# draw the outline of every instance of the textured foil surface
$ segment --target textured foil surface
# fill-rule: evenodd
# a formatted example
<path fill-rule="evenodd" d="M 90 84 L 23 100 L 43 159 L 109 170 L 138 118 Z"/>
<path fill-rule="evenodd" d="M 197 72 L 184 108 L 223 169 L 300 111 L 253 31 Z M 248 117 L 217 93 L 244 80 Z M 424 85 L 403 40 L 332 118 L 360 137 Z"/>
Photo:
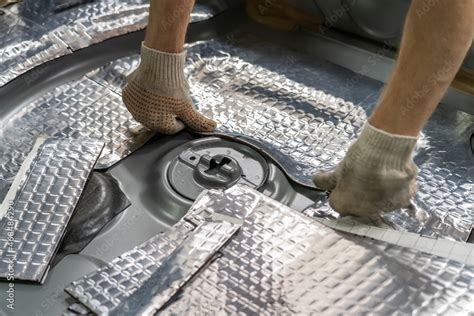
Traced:
<path fill-rule="evenodd" d="M 350 233 L 359 236 L 371 238 L 377 240 L 386 242 L 394 245 L 416 249 L 416 250 L 450 259 L 461 263 L 474 266 L 474 244 L 465 242 L 423 236 L 417 233 L 412 233 L 404 231 L 396 231 L 387 226 L 376 223 L 365 223 L 359 218 L 348 216 L 336 219 L 324 218 L 319 218 L 318 210 L 312 209 L 304 210 L 305 214 L 315 219 L 326 226 L 341 232 Z"/>
<path fill-rule="evenodd" d="M 196 228 L 173 253 L 163 260 L 161 264 L 149 279 L 144 282 L 131 296 L 120 304 L 111 315 L 122 315 L 126 314 L 135 315 L 155 315 L 155 312 L 162 308 L 178 291 L 181 287 L 195 275 L 216 253 L 238 230 L 240 226 L 230 222 L 205 221 Z"/>
<path fill-rule="evenodd" d="M 18 187 L 10 188 L 16 192 L 15 197 L 12 201 L 4 201 L 10 206 L 1 222 L 2 228 L 0 232 L 0 275 L 1 279 L 28 281 L 42 283 L 49 268 L 49 264 L 53 257 L 61 240 L 90 173 L 94 166 L 103 148 L 103 143 L 93 140 L 84 140 L 58 139 L 51 138 L 44 141 L 40 146 L 36 155 L 31 162 L 28 169 Z"/>
<path fill-rule="evenodd" d="M 98 0 L 58 11 L 54 0 L 24 0 L 17 5 L 9 7 L 0 18 L 0 87 L 22 74 L 45 62 L 110 38 L 146 28 L 148 18 L 149 0 Z M 197 4 L 194 8 L 189 22 L 199 22 L 210 18 L 219 13 L 222 9 L 211 5 Z"/>
<path fill-rule="evenodd" d="M 243 186 L 235 186 L 225 191 L 211 191 L 201 195 L 184 219 L 177 223 L 176 228 L 182 231 L 183 225 L 198 225 L 214 214 L 231 216 L 242 220 L 242 226 L 235 236 L 220 251 L 221 255 L 212 261 L 181 289 L 180 295 L 172 298 L 159 313 L 164 315 L 211 314 L 309 314 L 313 313 L 338 314 L 359 314 L 372 313 L 384 315 L 393 314 L 466 314 L 470 312 L 474 303 L 474 289 L 471 284 L 474 277 L 474 267 L 412 249 L 395 246 L 387 243 L 333 231 L 310 218 L 294 211 L 254 190 Z M 158 239 L 176 235 L 177 230 L 172 229 L 114 260 L 112 264 L 82 278 L 66 288 L 68 292 L 95 312 L 106 313 L 110 310 L 106 307 L 116 305 L 115 299 L 121 297 L 111 294 L 124 291 L 123 281 L 118 285 L 114 280 L 128 280 L 135 283 L 145 282 L 140 277 L 145 269 L 139 263 L 147 253 L 158 251 L 149 243 Z M 155 264 L 166 260 L 167 256 L 162 256 Z M 163 243 L 161 247 L 166 248 L 167 243 Z"/>
<path fill-rule="evenodd" d="M 65 43 L 60 40 L 55 34 L 48 33 L 45 29 L 28 19 L 20 17 L 6 10 L 2 10 L 3 14 L 0 17 L 0 87 L 4 85 L 21 74 L 43 63 L 71 52 Z"/>
<path fill-rule="evenodd" d="M 149 279 L 158 268 L 160 262 L 172 254 L 194 229 L 195 225 L 185 221 L 181 221 L 173 227 L 173 229 L 166 233 L 159 234 L 142 244 L 118 257 L 102 268 L 74 282 L 66 287 L 65 291 L 75 298 L 92 311 L 99 314 L 103 314 L 111 312 L 118 307 L 121 302 L 124 301 L 148 279 Z"/>
<path fill-rule="evenodd" d="M 187 46 L 188 60 L 186 69 L 196 106 L 204 113 L 218 122 L 217 134 L 232 136 L 251 144 L 272 156 L 293 180 L 308 186 L 313 186 L 311 178 L 316 171 L 333 169 L 343 158 L 348 147 L 358 134 L 367 117 L 375 105 L 382 83 L 376 81 L 329 63 L 308 57 L 248 35 L 234 33 L 225 38 L 197 42 Z M 474 128 L 474 115 L 440 106 L 435 112 L 423 131 L 416 152 L 415 161 L 420 168 L 418 179 L 418 192 L 413 202 L 413 210 L 403 210 L 384 215 L 384 219 L 397 229 L 434 237 L 442 237 L 463 241 L 467 240 L 474 218 L 474 203 L 473 186 L 474 166 L 468 142 Z M 138 64 L 140 56 L 134 55 L 110 63 L 90 74 L 89 78 L 119 93 L 125 84 L 126 77 Z M 315 203 L 320 217 L 337 216 L 325 199 Z"/>
<path fill-rule="evenodd" d="M 67 83 L 48 92 L 8 118 L 0 132 L 0 200 L 3 199 L 12 181 L 29 151 L 35 139 L 41 134 L 59 137 L 81 138 L 86 137 L 98 139 L 106 144 L 98 162 L 95 168 L 105 168 L 114 164 L 144 144 L 153 134 L 135 121 L 123 105 L 120 96 L 89 79 L 85 77 L 79 80 Z"/>
<path fill-rule="evenodd" d="M 73 50 L 77 50 L 102 41 L 109 38 L 145 28 L 147 24 L 149 6 L 148 1 L 142 0 L 105 0 L 95 1 L 63 10 L 58 11 L 56 10 L 54 1 L 44 0 L 39 1 L 35 0 L 25 0 L 11 10 L 20 17 L 31 20 L 46 30 L 46 34 L 55 34 Z"/>

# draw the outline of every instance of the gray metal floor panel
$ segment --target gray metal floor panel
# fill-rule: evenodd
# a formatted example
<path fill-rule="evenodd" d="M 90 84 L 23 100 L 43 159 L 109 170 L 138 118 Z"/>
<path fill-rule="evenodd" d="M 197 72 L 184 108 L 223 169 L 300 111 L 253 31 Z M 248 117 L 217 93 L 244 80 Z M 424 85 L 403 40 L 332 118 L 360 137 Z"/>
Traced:
<path fill-rule="evenodd" d="M 375 105 L 382 83 L 332 64 L 312 58 L 267 42 L 256 36 L 235 32 L 223 38 L 192 43 L 187 46 L 188 60 L 186 70 L 197 107 L 220 124 L 215 133 L 238 137 L 271 154 L 292 179 L 312 187 L 311 177 L 315 172 L 335 167 L 359 132 L 365 120 Z M 88 74 L 83 78 L 56 88 L 11 117 L 7 126 L 0 131 L 0 197 L 4 196 L 17 169 L 38 133 L 66 135 L 78 134 L 98 137 L 108 144 L 98 167 L 108 167 L 132 152 L 151 136 L 132 120 L 121 102 L 119 94 L 128 74 L 138 65 L 138 56 L 134 55 L 112 63 Z M 415 160 L 420 167 L 418 178 L 418 192 L 413 203 L 418 216 L 413 216 L 405 210 L 385 215 L 385 219 L 398 229 L 434 237 L 443 237 L 463 241 L 467 239 L 474 221 L 473 198 L 472 194 L 474 169 L 469 143 L 474 121 L 473 115 L 441 106 L 435 112 L 423 131 L 417 150 Z M 8 44 L 4 56 L 19 56 L 13 45 L 31 43 L 23 37 L 37 34 L 29 29 L 50 30 L 57 21 L 51 17 L 51 8 L 37 8 L 38 2 L 26 1 L 5 14 L 6 27 L 14 33 L 17 28 L 10 25 L 21 25 L 19 34 L 8 33 L 1 39 Z M 146 5 L 140 0 L 125 0 L 114 3 L 105 0 L 85 5 L 54 15 L 60 21 L 95 21 L 101 17 L 108 23 L 115 20 L 116 14 L 123 14 L 125 20 L 116 20 L 116 26 L 126 31 L 128 22 L 140 16 Z M 9 71 L 20 64 L 15 58 L 2 64 Z M 328 207 L 326 201 L 318 201 L 321 215 Z M 36 29 L 28 18 L 44 25 Z M 89 100 L 97 107 L 95 112 L 88 106 Z M 75 105 L 81 105 L 82 111 L 74 112 Z M 33 55 L 26 54 L 27 61 L 34 60 Z M 91 33 L 93 38 L 100 38 L 99 34 Z M 108 121 L 108 115 L 114 116 L 114 120 Z M 53 118 L 67 118 L 62 122 Z M 20 19 L 11 14 L 20 14 Z"/>
<path fill-rule="evenodd" d="M 381 83 L 361 76 L 358 89 L 343 84 L 353 73 L 331 64 L 318 61 L 271 44 L 258 45 L 262 41 L 250 36 L 236 33 L 228 38 L 197 42 L 188 46 L 188 63 L 186 69 L 197 108 L 220 123 L 216 133 L 234 136 L 249 142 L 272 155 L 292 179 L 311 186 L 311 176 L 314 172 L 334 167 L 342 158 L 351 141 L 355 138 L 368 114 L 375 104 Z M 108 144 L 99 165 L 105 167 L 113 164 L 143 144 L 152 135 L 130 118 L 117 93 L 124 84 L 127 76 L 138 63 L 138 56 L 134 55 L 106 65 L 77 81 L 63 85 L 48 93 L 11 118 L 8 128 L 3 129 L 0 135 L 2 155 L 0 193 L 5 192 L 30 145 L 37 133 L 52 131 L 61 135 L 96 135 Z M 441 106 L 434 114 L 424 130 L 414 159 L 420 167 L 418 178 L 418 192 L 414 200 L 415 208 L 420 215 L 413 217 L 405 210 L 385 215 L 386 220 L 398 229 L 434 237 L 450 238 L 464 242 L 469 234 L 474 218 L 472 187 L 474 170 L 468 144 L 474 120 L 472 115 Z M 330 213 L 327 200 L 316 201 L 321 213 Z M 117 119 L 109 121 L 109 115 Z M 449 143 L 450 149 L 444 148 Z"/>
<path fill-rule="evenodd" d="M 176 228 L 153 239 L 175 236 L 182 226 L 191 222 L 198 225 L 214 213 L 235 217 L 243 220 L 242 228 L 221 251 L 221 256 L 215 259 L 193 279 L 182 288 L 182 293 L 171 300 L 160 312 L 165 315 L 206 314 L 308 314 L 313 313 L 338 314 L 344 313 L 359 314 L 371 313 L 380 314 L 462 314 L 470 312 L 474 301 L 474 289 L 472 285 L 474 266 L 463 264 L 412 249 L 395 246 L 387 243 L 336 232 L 301 214 L 292 210 L 252 189 L 242 186 L 235 186 L 225 191 L 212 191 L 202 195 L 195 203 L 186 217 L 177 224 Z M 106 313 L 118 302 L 111 303 L 111 292 L 123 291 L 124 287 L 108 280 L 110 265 L 71 284 L 65 290 L 95 312 Z M 146 280 L 129 277 L 135 275 L 141 275 L 143 270 L 131 254 L 151 251 L 148 242 L 117 259 L 112 263 L 115 267 L 114 279 L 129 279 L 142 284 Z M 167 257 L 163 256 L 153 263 L 159 266 Z M 128 269 L 126 274 L 120 275 L 121 267 Z M 136 291 L 136 284 L 128 290 Z"/>
<path fill-rule="evenodd" d="M 331 169 L 342 159 L 349 145 L 356 137 L 375 104 L 382 84 L 326 62 L 319 61 L 250 36 L 237 32 L 227 38 L 196 42 L 187 46 L 188 60 L 186 71 L 189 78 L 193 97 L 201 111 L 219 123 L 216 133 L 237 137 L 256 146 L 270 154 L 293 180 L 311 186 L 311 176 L 319 170 Z M 414 200 L 414 208 L 386 214 L 383 218 L 399 230 L 417 233 L 428 236 L 465 241 L 469 235 L 474 218 L 474 198 L 472 194 L 474 168 L 468 142 L 474 125 L 474 115 L 440 106 L 435 112 L 423 131 L 416 151 L 415 160 L 421 169 L 418 178 L 418 192 Z M 88 77 L 114 91 L 120 91 L 125 83 L 126 77 L 138 64 L 139 55 L 133 55 L 108 64 Z M 320 214 L 334 215 L 325 199 L 316 203 Z M 349 79 L 355 76 L 358 80 L 357 89 Z"/>
<path fill-rule="evenodd" d="M 341 314 L 468 314 L 474 304 L 474 267 L 468 264 L 472 258 L 472 246 L 461 244 L 468 238 L 474 219 L 474 211 L 472 150 L 469 144 L 474 124 L 474 116 L 442 105 L 435 112 L 424 129 L 416 151 L 415 161 L 420 167 L 414 209 L 385 214 L 383 219 L 399 232 L 358 225 L 348 228 L 329 206 L 326 198 L 318 199 L 308 214 L 330 226 L 375 240 L 333 231 L 321 224 L 251 190 L 239 187 L 223 192 L 212 191 L 198 199 L 190 213 L 171 230 L 128 252 L 100 270 L 75 282 L 67 291 L 94 311 L 101 313 L 112 310 L 128 299 L 186 239 L 196 226 L 214 211 L 244 219 L 243 228 L 209 265 L 196 276 L 163 308 L 162 303 L 150 306 L 166 314 L 207 313 L 291 314 L 316 313 Z M 253 35 L 235 32 L 224 37 L 187 44 L 187 73 L 196 107 L 219 123 L 216 134 L 235 137 L 268 153 L 294 181 L 311 187 L 311 175 L 318 170 L 333 168 L 342 158 L 376 104 L 382 83 L 340 67 L 268 42 Z M 96 167 L 109 167 L 134 151 L 153 135 L 132 119 L 121 102 L 120 93 L 128 74 L 139 64 L 137 54 L 110 63 L 75 80 L 49 90 L 21 110 L 10 113 L 0 130 L 0 201 L 4 198 L 35 140 L 41 134 L 76 139 L 90 136 L 106 144 Z M 29 70 L 26 82 L 32 82 L 42 75 L 33 69 L 42 63 L 114 36 L 145 27 L 148 4 L 141 0 L 102 0 L 52 15 L 51 7 L 43 6 L 44 2 L 27 0 L 6 10 L 0 22 L 0 43 L 0 87 Z M 206 19 L 218 13 L 208 6 L 195 6 L 192 21 Z M 29 280 L 42 281 L 47 270 L 42 252 L 32 259 L 42 261 Z M 28 248 L 17 246 L 27 256 L 33 257 Z M 21 259 L 18 271 L 25 267 L 28 260 Z M 43 229 L 41 220 L 30 227 Z"/>

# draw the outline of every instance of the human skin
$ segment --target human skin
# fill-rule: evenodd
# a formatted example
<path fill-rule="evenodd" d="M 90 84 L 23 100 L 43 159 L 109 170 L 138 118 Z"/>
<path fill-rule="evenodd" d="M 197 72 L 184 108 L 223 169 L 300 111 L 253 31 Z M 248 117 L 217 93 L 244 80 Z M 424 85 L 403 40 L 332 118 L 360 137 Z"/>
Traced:
<path fill-rule="evenodd" d="M 393 134 L 412 136 L 417 136 L 439 103 L 459 69 L 474 37 L 474 0 L 413 0 L 406 21 L 400 49 L 394 70 L 379 100 L 378 105 L 369 119 L 369 123 L 377 128 Z"/>
<path fill-rule="evenodd" d="M 374 127 L 378 132 L 371 132 L 372 137 L 359 137 L 356 142 L 359 149 L 352 151 L 360 154 L 375 153 L 367 157 L 361 167 L 361 161 L 348 154 L 340 164 L 339 172 L 321 173 L 315 177 L 315 182 L 318 187 L 332 192 L 330 198 L 330 204 L 337 211 L 344 214 L 364 215 L 370 210 L 376 211 L 384 204 L 387 211 L 406 206 L 415 191 L 416 183 L 416 167 L 412 161 L 412 152 L 418 135 L 435 109 L 457 73 L 470 46 L 474 35 L 474 0 L 413 0 L 407 15 L 399 54 L 392 73 L 374 111 L 368 120 L 368 126 Z M 145 45 L 163 52 L 178 53 L 183 51 L 186 29 L 195 0 L 151 0 L 149 27 L 146 34 Z M 397 149 L 389 151 L 373 139 L 380 139 L 382 134 L 390 140 L 391 148 Z M 366 168 L 375 164 L 378 168 Z M 412 145 L 401 146 L 404 142 Z M 397 161 L 389 165 L 388 161 Z"/>
<path fill-rule="evenodd" d="M 369 121 L 374 127 L 393 134 L 412 136 L 417 136 L 440 101 L 456 74 L 474 38 L 474 0 L 413 0 L 407 16 L 398 58 L 390 78 Z M 145 38 L 145 45 L 156 50 L 171 53 L 179 53 L 183 51 L 187 26 L 195 0 L 151 0 L 149 22 Z"/>
<path fill-rule="evenodd" d="M 184 47 L 185 37 L 190 15 L 195 2 L 194 0 L 151 0 L 148 26 L 146 31 L 145 40 L 145 45 L 156 50 L 169 53 L 179 53 L 183 51 Z"/>

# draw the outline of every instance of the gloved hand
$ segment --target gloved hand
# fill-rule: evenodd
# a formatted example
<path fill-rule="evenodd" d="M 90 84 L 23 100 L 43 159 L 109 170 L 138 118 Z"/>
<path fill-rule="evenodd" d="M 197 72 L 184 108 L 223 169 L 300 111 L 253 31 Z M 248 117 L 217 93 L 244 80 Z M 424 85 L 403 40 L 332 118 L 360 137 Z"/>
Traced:
<path fill-rule="evenodd" d="M 319 173 L 314 176 L 314 182 L 317 187 L 331 192 L 329 199 L 330 204 L 333 209 L 342 214 L 372 217 L 382 212 L 389 212 L 399 208 L 410 206 L 410 199 L 416 192 L 416 177 L 418 170 L 412 159 L 413 151 L 417 141 L 417 137 L 394 135 L 371 126 L 367 121 L 359 137 L 350 147 L 345 157 L 339 164 L 334 171 Z"/>
<path fill-rule="evenodd" d="M 140 66 L 128 77 L 128 83 L 123 90 L 122 99 L 125 105 L 134 118 L 148 128 L 164 134 L 174 134 L 182 130 L 185 126 L 194 131 L 214 131 L 216 123 L 202 115 L 193 107 L 193 103 L 189 93 L 189 88 L 184 74 L 185 52 L 177 54 L 165 53 L 149 48 L 142 44 Z"/>

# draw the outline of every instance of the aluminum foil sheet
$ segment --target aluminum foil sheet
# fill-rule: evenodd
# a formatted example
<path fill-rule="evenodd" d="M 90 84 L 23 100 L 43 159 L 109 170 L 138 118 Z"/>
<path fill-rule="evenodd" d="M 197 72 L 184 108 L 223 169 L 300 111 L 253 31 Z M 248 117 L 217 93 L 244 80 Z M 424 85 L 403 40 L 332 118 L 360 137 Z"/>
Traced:
<path fill-rule="evenodd" d="M 116 36 L 143 29 L 147 26 L 149 4 L 149 0 L 97 0 L 86 3 L 62 10 L 58 9 L 55 0 L 24 0 L 17 5 L 9 7 L 0 18 L 0 87 L 22 74 L 45 62 L 80 49 Z M 194 8 L 189 22 L 197 22 L 207 20 L 224 10 L 211 5 L 197 4 Z"/>
<path fill-rule="evenodd" d="M 206 221 L 198 226 L 174 252 L 164 259 L 161 264 L 149 279 L 144 282 L 134 293 L 117 307 L 111 315 L 122 315 L 126 314 L 135 315 L 153 315 L 167 303 L 185 283 L 191 279 L 216 253 L 236 233 L 240 226 L 231 222 L 223 221 Z"/>
<path fill-rule="evenodd" d="M 220 251 L 221 255 L 215 259 L 181 289 L 180 294 L 174 297 L 160 310 L 160 314 L 171 315 L 206 314 L 260 314 L 264 315 L 283 314 L 378 314 L 382 315 L 395 314 L 468 314 L 474 305 L 474 267 L 412 249 L 395 246 L 387 243 L 333 231 L 308 217 L 296 212 L 252 189 L 242 186 L 235 186 L 225 191 L 211 191 L 201 195 L 184 219 L 177 224 L 178 229 L 186 224 L 198 225 L 214 214 L 234 217 L 243 221 L 241 229 Z M 108 274 L 109 268 L 101 269 L 75 282 L 65 290 L 95 312 L 104 314 L 110 311 L 106 306 L 113 306 L 110 293 L 122 291 L 127 288 L 110 280 L 131 280 L 141 282 L 134 275 L 143 275 L 143 266 L 137 262 L 146 254 L 157 250 L 148 242 L 113 261 L 116 267 L 113 274 Z M 177 230 L 173 229 L 152 239 L 175 236 Z M 140 254 L 136 261 L 130 253 Z M 163 256 L 159 261 L 165 261 L 167 257 Z M 85 304 L 94 301 L 94 306 Z M 128 273 L 118 274 L 126 269 Z"/>
<path fill-rule="evenodd" d="M 55 5 L 54 1 L 46 0 L 26 0 L 16 6 L 11 10 L 23 18 L 30 19 L 45 29 L 47 33 L 56 35 L 63 41 L 73 50 L 77 50 L 102 41 L 109 38 L 145 28 L 147 24 L 149 6 L 148 1 L 142 0 L 105 0 L 95 1 L 81 5 L 65 10 L 57 11 Z"/>
<path fill-rule="evenodd" d="M 189 63 L 187 68 L 193 95 L 199 108 L 220 123 L 217 133 L 231 136 L 252 144 L 271 155 L 282 167 L 292 179 L 305 185 L 312 186 L 311 177 L 315 171 L 334 168 L 342 158 L 351 141 L 355 138 L 367 116 L 375 105 L 381 83 L 323 61 L 319 61 L 250 36 L 234 33 L 225 38 L 194 43 L 188 46 Z M 474 116 L 462 112 L 440 107 L 425 128 L 415 159 L 421 170 L 418 179 L 419 192 L 414 202 L 417 213 L 427 213 L 422 217 L 412 217 L 405 211 L 390 214 L 384 217 L 399 229 L 435 237 L 446 237 L 458 240 L 466 240 L 474 220 L 473 197 L 472 193 L 474 168 L 468 143 L 474 127 Z M 12 9 L 13 15 L 7 12 L 5 22 L 7 31 L 2 42 L 16 41 L 24 35 L 31 36 L 44 29 L 49 30 L 48 36 L 62 39 L 50 52 L 65 53 L 60 47 L 63 40 L 72 47 L 83 45 L 67 40 L 66 32 L 52 31 L 56 26 L 64 27 L 73 21 L 108 34 L 110 19 L 120 28 L 129 20 L 139 26 L 144 4 L 140 0 L 98 1 L 60 12 L 52 12 L 46 2 L 28 0 Z M 126 76 L 138 62 L 137 55 L 105 66 L 88 75 L 93 80 L 119 93 Z M 0 71 L 4 78 L 11 78 L 39 63 L 24 64 L 15 59 L 18 54 L 14 44 L 1 56 L 14 56 L 2 65 L 7 71 Z M 0 175 L 1 180 L 14 176 L 16 167 L 2 161 L 1 168 L 14 169 Z M 112 149 L 111 158 L 104 166 L 108 166 L 125 155 L 117 155 Z M 0 197 L 5 194 L 9 182 L 0 181 Z M 33 40 L 21 40 L 21 45 L 40 47 Z M 21 160 L 24 153 L 13 150 L 14 160 Z M 327 201 L 319 201 L 320 213 L 327 207 Z M 111 93 L 112 104 L 119 106 L 119 99 Z M 81 31 L 81 40 L 87 41 L 88 31 Z M 3 159 L 11 159 L 12 154 L 7 151 Z M 29 57 L 30 46 L 22 50 Z M 39 27 L 28 26 L 35 22 L 43 24 Z M 196 6 L 194 10 L 203 10 L 203 6 Z M 27 26 L 9 27 L 18 24 Z M 35 59 L 28 57 L 28 62 Z"/>
<path fill-rule="evenodd" d="M 195 229 L 195 225 L 186 221 L 181 221 L 173 227 L 173 230 L 156 236 L 139 246 L 115 259 L 106 266 L 96 272 L 74 282 L 65 288 L 68 293 L 97 314 L 104 314 L 114 310 L 148 279 L 149 279 L 158 268 L 158 263 L 172 254 L 184 241 L 189 234 Z"/>
<path fill-rule="evenodd" d="M 315 171 L 333 169 L 342 159 L 351 142 L 355 139 L 376 103 L 382 84 L 376 81 L 329 63 L 311 58 L 238 32 L 224 38 L 198 42 L 188 45 L 188 63 L 186 69 L 194 99 L 198 108 L 219 123 L 216 133 L 237 138 L 271 155 L 293 180 L 308 186 L 313 186 L 311 179 Z M 435 112 L 423 132 L 414 158 L 420 169 L 418 180 L 418 193 L 414 200 L 414 207 L 411 211 L 403 210 L 384 215 L 385 220 L 398 229 L 433 237 L 442 237 L 463 241 L 467 240 L 474 218 L 474 203 L 473 186 L 474 166 L 468 140 L 474 130 L 474 115 L 440 106 Z M 139 55 L 133 55 L 111 63 L 90 74 L 91 79 L 117 92 L 125 85 L 126 76 L 138 65 Z M 325 199 L 316 203 L 320 216 L 329 217 L 333 213 Z"/>
<path fill-rule="evenodd" d="M 111 62 L 101 67 L 86 74 L 87 77 L 96 82 L 106 87 L 111 90 L 120 94 L 122 90 L 126 85 L 127 77 L 138 67 L 140 59 L 138 53 L 130 56 Z"/>
<path fill-rule="evenodd" d="M 63 41 L 61 41 L 57 35 L 48 33 L 45 29 L 28 19 L 19 17 L 6 10 L 2 10 L 3 14 L 0 17 L 0 87 L 4 85 L 21 74 L 43 63 L 71 52 Z"/>
<path fill-rule="evenodd" d="M 153 134 L 133 119 L 122 103 L 121 97 L 102 86 L 87 78 L 82 79 L 62 85 L 45 94 L 24 108 L 10 116 L 0 131 L 0 200 L 3 200 L 7 190 L 29 151 L 36 138 L 41 134 L 58 137 L 68 137 L 77 138 L 88 137 L 98 139 L 106 144 L 106 145 L 95 168 L 105 168 L 114 164 L 144 144 Z"/>
<path fill-rule="evenodd" d="M 465 242 L 421 236 L 420 234 L 394 230 L 381 223 L 371 223 L 369 219 L 365 224 L 362 219 L 350 216 L 342 217 L 337 219 L 321 218 L 318 209 L 309 209 L 304 211 L 304 214 L 314 218 L 319 222 L 326 226 L 342 232 L 349 233 L 359 236 L 366 237 L 385 242 L 398 246 L 412 248 L 423 252 L 457 261 L 458 262 L 474 266 L 474 244 Z"/>
<path fill-rule="evenodd" d="M 67 226 L 87 180 L 103 148 L 103 143 L 93 140 L 49 139 L 40 139 L 41 144 L 34 147 L 39 149 L 28 165 L 25 174 L 19 174 L 20 179 L 18 187 L 10 187 L 14 193 L 14 199 L 3 202 L 8 205 L 7 211 L 1 222 L 0 239 L 0 278 L 10 281 L 28 281 L 42 283 L 49 269 L 49 264 L 53 257 L 64 234 Z"/>

